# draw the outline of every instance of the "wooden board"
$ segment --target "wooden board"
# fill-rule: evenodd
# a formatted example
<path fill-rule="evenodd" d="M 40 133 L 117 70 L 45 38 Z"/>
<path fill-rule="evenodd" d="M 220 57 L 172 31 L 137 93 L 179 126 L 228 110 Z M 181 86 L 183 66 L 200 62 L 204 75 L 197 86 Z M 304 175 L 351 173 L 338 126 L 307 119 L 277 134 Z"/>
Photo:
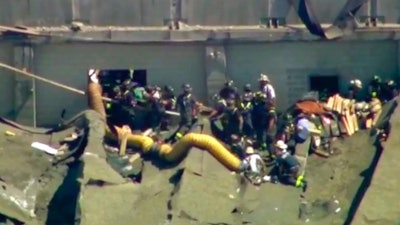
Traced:
<path fill-rule="evenodd" d="M 372 126 L 375 126 L 377 121 L 378 121 L 378 120 L 382 113 L 382 110 L 380 110 L 380 111 L 376 113 L 373 115 Z"/>
<path fill-rule="evenodd" d="M 332 110 L 334 105 L 334 100 L 335 100 L 333 96 L 331 98 L 330 96 L 326 105 L 329 110 Z"/>

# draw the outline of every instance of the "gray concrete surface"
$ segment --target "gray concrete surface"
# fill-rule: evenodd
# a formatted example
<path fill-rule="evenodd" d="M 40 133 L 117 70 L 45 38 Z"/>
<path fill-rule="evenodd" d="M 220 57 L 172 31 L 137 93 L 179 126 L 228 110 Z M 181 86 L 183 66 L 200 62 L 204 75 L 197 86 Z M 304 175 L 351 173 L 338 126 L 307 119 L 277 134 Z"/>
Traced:
<path fill-rule="evenodd" d="M 391 135 L 385 144 L 384 142 L 382 153 L 371 182 L 363 199 L 351 224 L 354 225 L 378 225 L 382 224 L 393 225 L 398 225 L 400 222 L 400 209 L 399 205 L 400 199 L 398 192 L 398 180 L 396 176 L 400 171 L 399 161 L 398 146 L 400 145 L 400 141 L 397 136 L 400 126 L 400 110 L 398 106 L 394 112 L 390 121 L 392 126 Z"/>

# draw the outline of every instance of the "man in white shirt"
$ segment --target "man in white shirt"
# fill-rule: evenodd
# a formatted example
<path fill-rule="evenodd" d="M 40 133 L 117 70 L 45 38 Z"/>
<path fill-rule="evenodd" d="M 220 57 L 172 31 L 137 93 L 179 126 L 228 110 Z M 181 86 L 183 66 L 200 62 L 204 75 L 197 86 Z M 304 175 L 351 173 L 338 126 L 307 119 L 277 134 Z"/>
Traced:
<path fill-rule="evenodd" d="M 268 76 L 264 74 L 260 74 L 260 78 L 258 79 L 260 86 L 259 85 L 260 90 L 259 91 L 264 94 L 266 95 L 268 101 L 272 102 L 273 104 L 275 103 L 276 95 L 275 90 L 270 81 Z"/>

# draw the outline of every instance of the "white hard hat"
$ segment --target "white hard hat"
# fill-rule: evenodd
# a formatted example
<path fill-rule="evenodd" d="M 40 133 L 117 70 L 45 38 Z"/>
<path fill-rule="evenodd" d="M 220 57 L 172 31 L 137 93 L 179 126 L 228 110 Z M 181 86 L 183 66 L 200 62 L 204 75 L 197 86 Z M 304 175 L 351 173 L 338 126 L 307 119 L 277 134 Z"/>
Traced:
<path fill-rule="evenodd" d="M 265 81 L 269 82 L 270 81 L 268 76 L 265 74 L 261 73 L 260 76 L 259 81 Z"/>
<path fill-rule="evenodd" d="M 359 79 L 355 79 L 357 80 L 354 80 L 354 85 L 358 88 L 362 88 L 362 83 Z"/>
<path fill-rule="evenodd" d="M 283 150 L 287 149 L 288 146 L 285 144 L 283 140 L 278 140 L 280 141 L 277 141 L 275 146 L 278 148 Z"/>
<path fill-rule="evenodd" d="M 253 147 L 247 147 L 246 150 L 246 154 L 254 154 L 254 152 L 255 152 Z"/>

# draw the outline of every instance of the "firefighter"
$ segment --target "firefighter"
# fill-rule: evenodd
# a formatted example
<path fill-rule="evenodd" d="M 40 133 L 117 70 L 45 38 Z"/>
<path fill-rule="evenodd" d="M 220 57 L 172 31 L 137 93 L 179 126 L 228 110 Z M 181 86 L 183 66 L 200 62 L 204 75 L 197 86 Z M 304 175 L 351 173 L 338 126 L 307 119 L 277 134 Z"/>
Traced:
<path fill-rule="evenodd" d="M 398 96 L 398 89 L 396 83 L 393 81 L 395 80 L 389 80 L 383 84 L 382 89 L 382 101 L 385 102 L 389 101 Z"/>
<path fill-rule="evenodd" d="M 227 106 L 227 102 L 225 99 L 219 98 L 214 109 L 209 116 L 210 123 L 210 127 L 213 134 L 215 136 L 220 139 L 224 139 L 224 129 L 222 125 L 221 120 L 224 115 L 225 110 L 226 112 Z"/>
<path fill-rule="evenodd" d="M 133 94 L 132 89 L 133 86 L 131 80 L 127 79 L 122 83 L 121 88 L 121 97 L 120 102 L 122 109 L 123 118 L 125 122 L 123 123 L 126 124 L 133 130 L 137 129 L 135 122 L 135 108 L 137 104 L 136 100 Z"/>
<path fill-rule="evenodd" d="M 346 98 L 353 100 L 359 101 L 360 100 L 359 93 L 363 86 L 361 81 L 358 79 L 353 79 L 355 80 L 351 80 L 348 89 L 348 97 Z"/>
<path fill-rule="evenodd" d="M 243 120 L 243 134 L 248 137 L 252 138 L 254 134 L 254 130 L 252 121 L 251 114 L 253 107 L 253 92 L 252 92 L 250 84 L 246 84 L 243 90 L 242 101 L 240 105 L 240 109 L 242 114 Z"/>
<path fill-rule="evenodd" d="M 158 132 L 160 127 L 162 116 L 163 116 L 165 111 L 162 104 L 161 99 L 161 92 L 160 94 L 161 89 L 157 86 L 149 86 L 147 89 L 148 104 L 150 112 L 148 115 L 148 123 L 149 121 L 148 127 Z"/>
<path fill-rule="evenodd" d="M 245 176 L 252 184 L 256 185 L 260 185 L 263 181 L 263 179 L 266 174 L 266 166 L 262 158 L 259 154 L 255 152 L 253 147 L 247 147 L 246 150 L 246 155 L 244 159 L 242 160 L 241 171 L 243 171 Z"/>
<path fill-rule="evenodd" d="M 239 135 L 234 134 L 230 136 L 231 140 L 231 148 L 234 153 L 242 160 L 246 157 L 246 150 L 253 147 L 252 145 L 252 141 L 249 139 L 244 137 L 240 137 Z"/>
<path fill-rule="evenodd" d="M 224 111 L 220 118 L 222 124 L 223 130 L 223 135 L 222 139 L 227 143 L 231 143 L 230 137 L 234 134 L 239 135 L 241 134 L 243 126 L 243 122 L 240 110 L 236 107 L 235 102 L 235 95 L 230 95 L 232 96 L 228 96 L 228 98 L 226 101 L 226 106 Z"/>
<path fill-rule="evenodd" d="M 372 99 L 372 98 L 376 98 L 381 99 L 381 94 L 382 82 L 380 77 L 376 75 L 372 77 L 372 79 L 370 83 L 369 82 L 368 91 L 368 101 Z"/>
<path fill-rule="evenodd" d="M 178 130 L 176 133 L 175 138 L 178 139 L 182 138 L 184 134 L 185 134 L 191 130 L 193 126 L 197 121 L 198 111 L 199 113 L 199 108 L 201 105 L 192 94 L 192 88 L 190 84 L 184 84 L 182 85 L 183 93 L 178 96 L 177 101 L 177 106 L 176 104 L 177 109 L 180 114 L 180 122 Z"/>
<path fill-rule="evenodd" d="M 329 92 L 327 88 L 324 88 L 323 90 L 319 92 L 319 100 L 320 102 L 324 102 L 327 103 L 329 96 Z"/>
<path fill-rule="evenodd" d="M 262 150 L 266 150 L 267 149 L 266 140 L 266 133 L 267 117 L 266 119 L 267 111 L 267 102 L 265 94 L 258 92 L 255 96 L 254 100 L 254 104 L 252 112 L 252 123 L 255 131 L 257 147 Z"/>
<path fill-rule="evenodd" d="M 269 152 L 271 159 L 273 156 L 273 146 L 277 132 L 277 115 L 274 103 L 271 101 L 267 101 L 267 106 L 266 111 L 267 109 L 266 116 L 266 128 L 265 126 L 266 131 L 265 136 L 266 137 L 265 141 L 267 150 Z"/>
<path fill-rule="evenodd" d="M 307 188 L 307 182 L 301 177 L 300 170 L 300 163 L 295 156 L 292 155 L 286 150 L 288 146 L 282 141 L 278 141 L 275 146 L 276 147 L 277 157 L 275 161 L 275 164 L 271 171 L 271 175 L 275 178 L 273 180 L 277 179 L 281 182 L 285 184 L 292 185 L 298 187 L 302 187 L 304 193 Z"/>
<path fill-rule="evenodd" d="M 264 74 L 260 74 L 260 76 L 258 80 L 259 82 L 259 91 L 265 95 L 267 100 L 275 104 L 276 95 L 275 90 L 270 81 L 268 76 Z"/>
<path fill-rule="evenodd" d="M 121 120 L 121 115 L 122 105 L 121 107 L 122 95 L 121 89 L 118 85 L 113 88 L 113 92 L 111 96 L 113 101 L 111 102 L 107 102 L 106 104 L 107 120 L 112 124 L 118 125 L 119 126 L 124 125 Z"/>
<path fill-rule="evenodd" d="M 165 87 L 164 85 L 163 92 L 161 98 L 161 102 L 163 106 L 164 109 L 170 111 L 175 110 L 176 106 L 176 97 L 174 91 L 174 90 L 171 86 L 167 85 Z M 161 125 L 161 129 L 163 130 L 167 130 L 170 128 L 168 128 L 170 124 L 170 116 L 166 114 L 164 114 L 162 118 Z"/>
<path fill-rule="evenodd" d="M 235 99 L 238 95 L 238 92 L 236 86 L 235 88 L 234 83 L 232 80 L 228 80 L 230 81 L 225 82 L 224 86 L 222 88 L 219 92 L 219 94 L 220 98 L 224 99 L 228 99 L 230 96 L 235 95 Z"/>

